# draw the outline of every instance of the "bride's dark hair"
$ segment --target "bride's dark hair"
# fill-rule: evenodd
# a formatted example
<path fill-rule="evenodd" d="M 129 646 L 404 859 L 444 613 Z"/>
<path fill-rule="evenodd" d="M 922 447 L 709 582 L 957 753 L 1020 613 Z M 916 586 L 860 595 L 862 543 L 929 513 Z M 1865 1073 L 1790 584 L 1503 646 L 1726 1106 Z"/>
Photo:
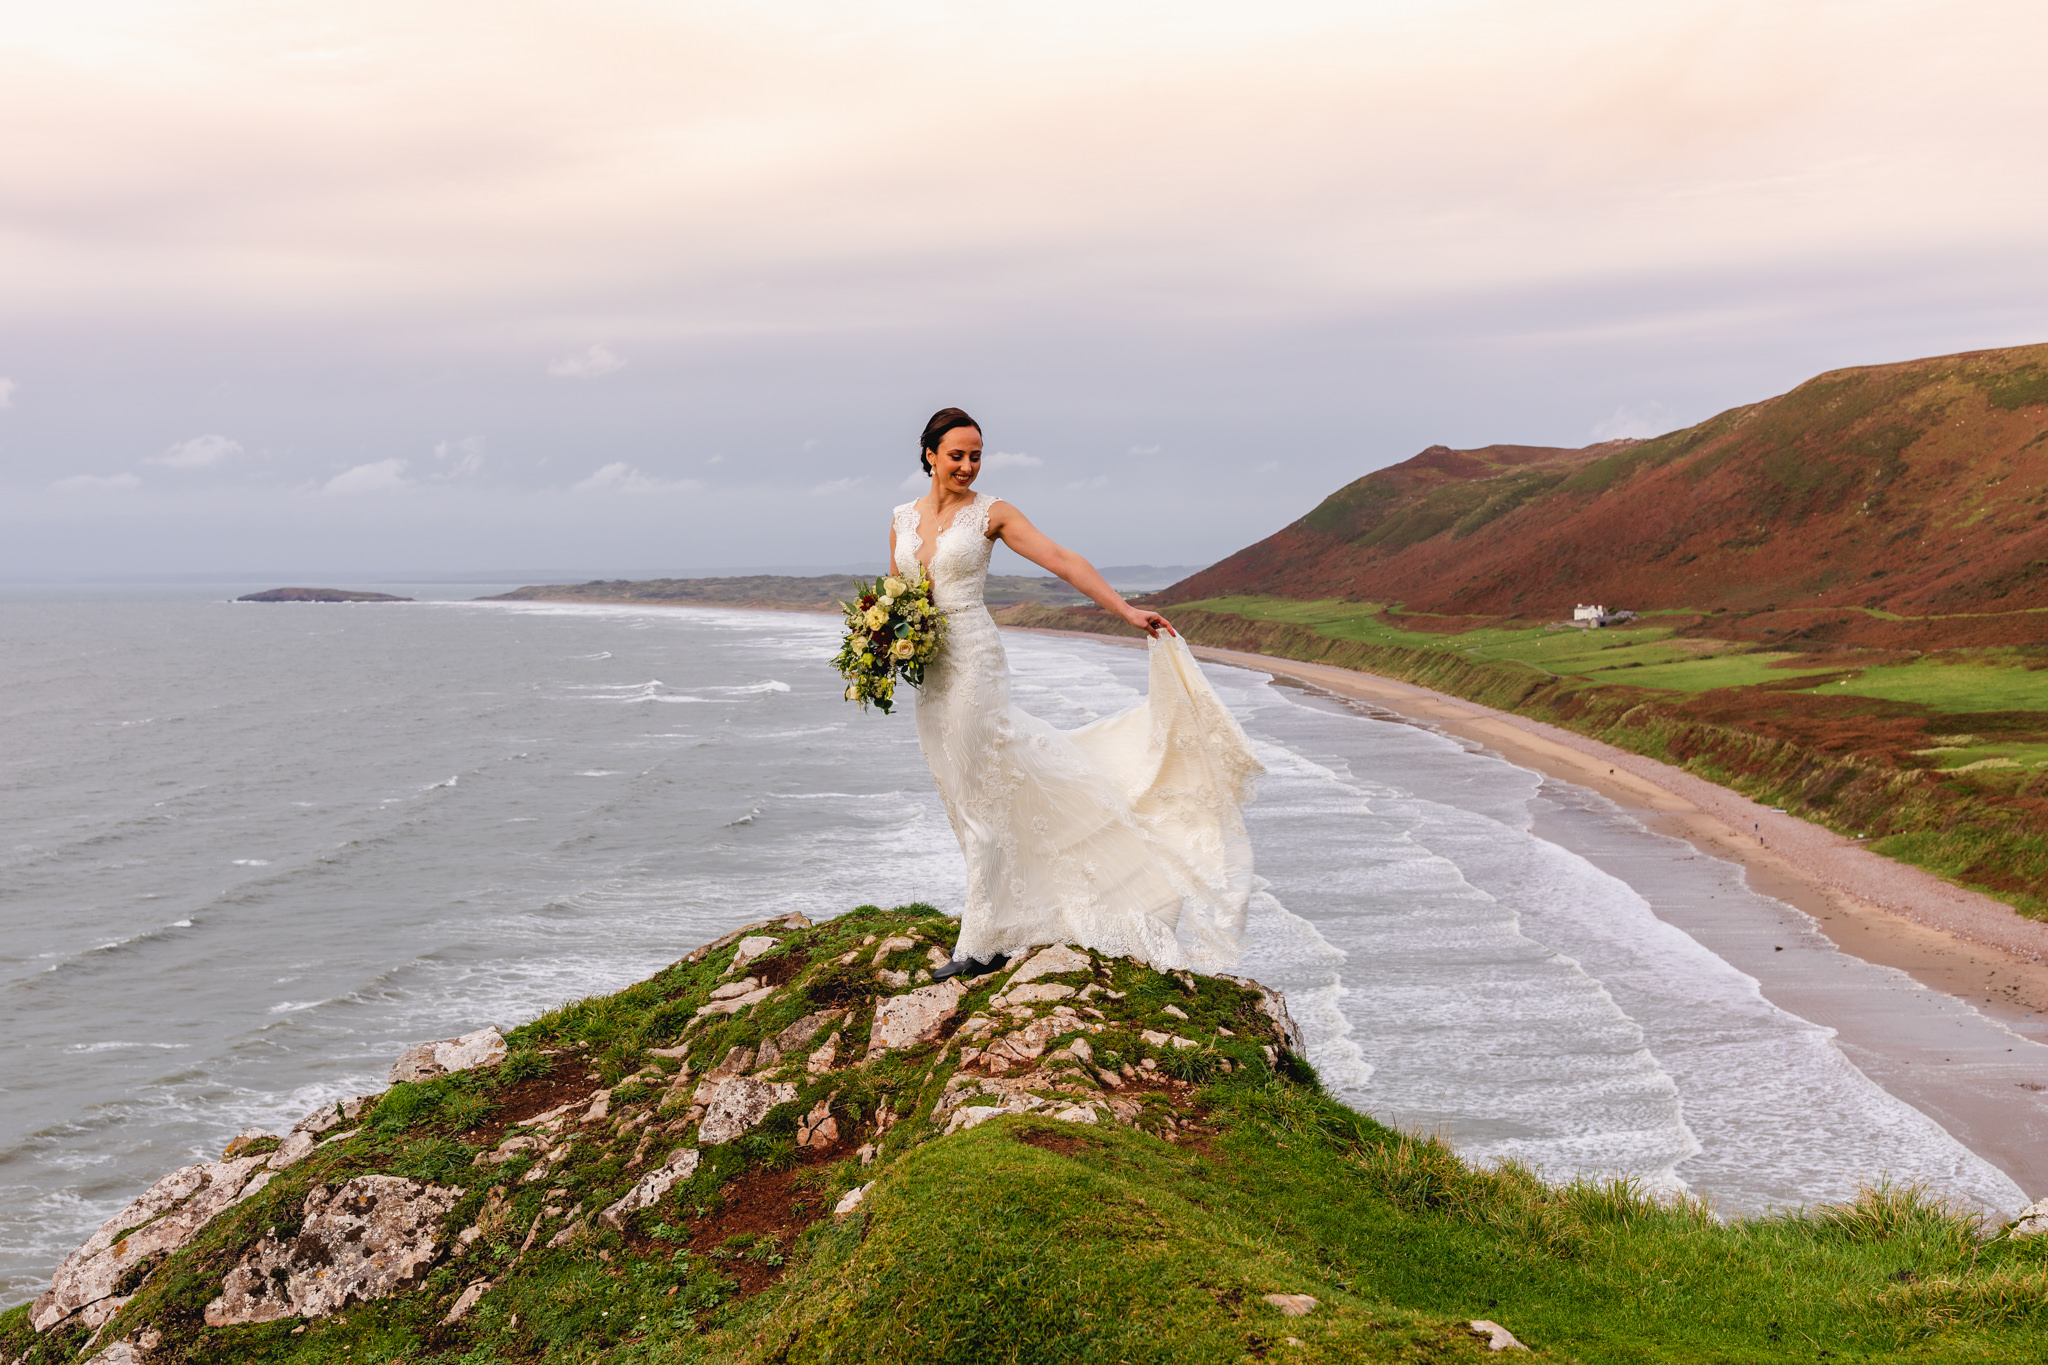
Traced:
<path fill-rule="evenodd" d="M 933 414 L 926 424 L 920 439 L 920 462 L 925 473 L 929 474 L 934 471 L 927 453 L 936 453 L 945 434 L 954 429 L 969 427 L 980 433 L 981 429 L 977 421 L 962 409 L 955 407 L 947 407 Z"/>

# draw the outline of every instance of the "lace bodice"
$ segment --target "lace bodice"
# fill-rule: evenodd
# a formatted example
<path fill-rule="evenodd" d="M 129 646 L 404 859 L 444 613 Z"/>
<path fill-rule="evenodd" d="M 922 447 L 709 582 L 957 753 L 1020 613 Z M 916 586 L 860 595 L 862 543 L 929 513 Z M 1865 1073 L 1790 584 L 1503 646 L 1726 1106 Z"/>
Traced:
<path fill-rule="evenodd" d="M 993 546 L 987 535 L 990 510 L 1003 499 L 989 493 L 976 493 L 973 502 L 961 508 L 950 525 L 939 534 L 930 568 L 935 604 L 946 612 L 982 605 L 984 586 Z M 924 573 L 918 559 L 925 543 L 920 530 L 921 515 L 916 501 L 895 507 L 893 522 L 896 534 L 895 569 L 899 576 L 916 577 Z"/>

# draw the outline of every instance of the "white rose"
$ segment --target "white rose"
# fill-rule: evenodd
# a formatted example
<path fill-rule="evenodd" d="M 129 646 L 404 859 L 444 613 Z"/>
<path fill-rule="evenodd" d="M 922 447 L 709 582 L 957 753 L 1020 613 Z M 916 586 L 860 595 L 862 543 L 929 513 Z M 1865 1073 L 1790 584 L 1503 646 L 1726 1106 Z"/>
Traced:
<path fill-rule="evenodd" d="M 858 694 L 858 689 L 857 685 L 849 685 L 845 694 L 845 699 L 850 700 L 857 700 Z"/>
<path fill-rule="evenodd" d="M 892 598 L 903 595 L 907 585 L 899 578 L 892 576 L 885 580 L 882 586 L 888 597 Z"/>
<path fill-rule="evenodd" d="M 894 604 L 894 597 L 885 595 L 878 599 L 877 606 L 883 608 L 891 608 Z"/>
<path fill-rule="evenodd" d="M 915 643 L 909 639 L 899 639 L 894 644 L 891 652 L 899 659 L 910 658 L 915 651 Z"/>

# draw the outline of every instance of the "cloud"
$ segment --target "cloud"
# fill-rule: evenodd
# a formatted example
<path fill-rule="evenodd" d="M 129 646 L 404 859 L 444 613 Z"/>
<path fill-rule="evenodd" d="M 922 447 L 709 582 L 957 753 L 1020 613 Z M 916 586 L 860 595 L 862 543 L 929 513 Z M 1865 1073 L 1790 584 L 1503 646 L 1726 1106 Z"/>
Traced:
<path fill-rule="evenodd" d="M 139 487 L 140 479 L 130 472 L 106 476 L 80 475 L 59 479 L 50 485 L 50 491 L 67 494 L 76 493 L 129 491 Z"/>
<path fill-rule="evenodd" d="M 445 440 L 436 444 L 432 452 L 437 460 L 452 463 L 446 473 L 434 476 L 443 480 L 480 473 L 484 464 L 485 440 L 479 436 L 470 436 L 454 440 Z"/>
<path fill-rule="evenodd" d="M 1069 483 L 1065 485 L 1065 491 L 1086 491 L 1099 489 L 1108 485 L 1110 479 L 1105 475 L 1099 475 L 1089 479 Z"/>
<path fill-rule="evenodd" d="M 708 466 L 714 466 L 725 462 L 727 457 L 721 453 L 712 455 L 703 462 Z"/>
<path fill-rule="evenodd" d="M 861 477 L 856 476 L 827 481 L 812 487 L 809 491 L 813 496 L 828 497 L 850 493 L 860 486 L 865 480 Z"/>
<path fill-rule="evenodd" d="M 571 492 L 580 494 L 613 492 L 630 493 L 687 492 L 701 488 L 701 482 L 691 479 L 667 480 L 642 474 L 637 468 L 623 461 L 604 464 L 588 477 L 572 486 Z"/>
<path fill-rule="evenodd" d="M 1043 466 L 1043 459 L 1029 454 L 997 451 L 984 456 L 983 463 L 984 469 L 997 470 L 1012 468 L 1039 468 Z"/>
<path fill-rule="evenodd" d="M 161 465 L 172 469 L 192 470 L 216 467 L 243 453 L 243 446 L 238 442 L 217 433 L 208 433 L 174 443 L 161 454 L 144 458 L 143 463 Z"/>
<path fill-rule="evenodd" d="M 916 492 L 926 490 L 930 487 L 930 476 L 919 469 L 908 473 L 898 486 L 898 491 L 907 492 Z"/>
<path fill-rule="evenodd" d="M 1162 448 L 1158 443 L 1149 445 L 1135 445 L 1129 448 L 1127 453 L 1133 455 L 1149 455 L 1158 453 Z"/>
<path fill-rule="evenodd" d="M 1595 442 L 1624 438 L 1643 438 L 1662 434 L 1678 425 L 1671 417 L 1662 404 L 1654 401 L 1637 407 L 1617 407 L 1610 417 L 1594 425 L 1590 435 Z"/>
<path fill-rule="evenodd" d="M 1279 461 L 1266 461 L 1254 467 L 1253 474 L 1269 474 L 1277 472 L 1280 467 Z"/>
<path fill-rule="evenodd" d="M 612 373 L 625 367 L 627 362 L 605 346 L 593 344 L 583 352 L 557 358 L 549 362 L 547 369 L 551 376 L 559 378 L 593 378 Z"/>
<path fill-rule="evenodd" d="M 14 381 L 8 378 L 0 377 L 0 410 L 11 408 L 11 396 L 16 386 Z"/>
<path fill-rule="evenodd" d="M 412 481 L 404 477 L 407 461 L 395 457 L 356 466 L 330 479 L 323 488 L 323 494 L 333 496 L 387 492 L 401 490 L 410 486 Z"/>

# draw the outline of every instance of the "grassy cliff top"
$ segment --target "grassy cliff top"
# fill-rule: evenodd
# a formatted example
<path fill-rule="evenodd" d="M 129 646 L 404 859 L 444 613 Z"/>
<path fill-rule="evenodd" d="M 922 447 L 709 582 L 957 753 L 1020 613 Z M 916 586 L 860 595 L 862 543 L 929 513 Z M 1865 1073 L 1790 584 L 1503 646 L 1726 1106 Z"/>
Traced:
<path fill-rule="evenodd" d="M 2048 1306 L 2048 1238 L 1986 1240 L 1970 1220 L 1910 1190 L 1882 1189 L 1849 1206 L 1722 1225 L 1696 1203 L 1651 1200 L 1625 1182 L 1550 1186 L 1517 1167 L 1475 1170 L 1438 1142 L 1397 1133 L 1323 1096 L 1276 1001 L 1249 982 L 1153 971 L 1129 960 L 1059 949 L 957 991 L 918 980 L 956 928 L 928 907 L 864 908 L 812 928 L 792 919 L 752 926 L 617 994 L 577 1002 L 511 1032 L 497 1064 L 393 1087 L 323 1118 L 350 1122 L 208 1222 L 190 1242 L 114 1287 L 128 1297 L 94 1343 L 75 1321 L 33 1333 L 26 1306 L 0 1316 L 0 1361 L 219 1362 L 520 1362 L 1450 1361 L 1489 1354 L 1471 1320 L 1500 1322 L 1543 1358 L 1587 1361 L 2036 1360 Z M 372 1178 L 433 1197 L 427 1254 L 397 1291 L 318 1314 L 210 1327 L 228 1284 L 260 1299 L 324 1277 L 312 1214 Z M 664 1172 L 677 1176 L 641 1208 L 631 1198 Z M 253 1139 L 240 1155 L 282 1161 L 271 1139 Z M 116 1247 L 147 1237 L 142 1226 L 108 1230 Z"/>

